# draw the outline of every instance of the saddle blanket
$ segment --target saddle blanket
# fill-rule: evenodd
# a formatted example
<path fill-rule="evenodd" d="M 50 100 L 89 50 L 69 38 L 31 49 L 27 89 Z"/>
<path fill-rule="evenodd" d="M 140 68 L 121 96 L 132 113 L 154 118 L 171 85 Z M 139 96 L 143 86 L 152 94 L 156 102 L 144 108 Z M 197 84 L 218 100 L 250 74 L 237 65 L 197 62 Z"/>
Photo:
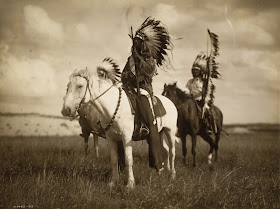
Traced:
<path fill-rule="evenodd" d="M 158 97 L 155 96 L 154 95 L 152 99 L 150 95 L 146 90 L 143 89 L 140 89 L 140 94 L 145 96 L 147 97 L 154 115 L 157 117 L 161 117 L 165 115 L 166 113 L 166 111 L 162 103 Z M 134 115 L 135 114 L 136 102 L 136 98 L 137 96 L 133 94 L 128 92 L 124 89 L 125 92 L 129 100 L 130 105 L 131 109 L 131 113 Z"/>

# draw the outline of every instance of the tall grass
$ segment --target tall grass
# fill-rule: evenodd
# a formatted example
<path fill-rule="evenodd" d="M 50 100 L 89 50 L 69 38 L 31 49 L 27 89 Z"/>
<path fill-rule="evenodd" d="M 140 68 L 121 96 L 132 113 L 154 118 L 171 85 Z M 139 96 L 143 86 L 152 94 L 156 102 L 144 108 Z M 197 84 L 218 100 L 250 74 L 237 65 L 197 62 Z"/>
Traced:
<path fill-rule="evenodd" d="M 134 144 L 134 171 L 136 182 L 136 188 L 132 191 L 127 190 L 125 186 L 126 180 L 125 173 L 121 174 L 119 184 L 111 190 L 108 185 L 111 176 L 110 157 L 106 140 L 100 139 L 100 158 L 94 158 L 91 139 L 89 145 L 90 153 L 86 157 L 84 153 L 84 147 L 82 138 L 77 136 L 69 137 L 0 137 L 0 208 L 122 208 L 280 208 L 279 195 L 279 161 L 280 157 L 279 148 L 279 134 L 275 132 L 259 132 L 255 134 L 232 135 L 229 139 L 222 138 L 220 142 L 219 160 L 210 167 L 207 163 L 208 144 L 199 138 L 197 145 L 197 167 L 192 167 L 192 155 L 188 153 L 189 165 L 183 166 L 182 162 L 181 145 L 177 143 L 175 164 L 177 173 L 177 179 L 172 182 L 167 174 L 159 176 L 153 170 L 148 167 L 147 148 L 146 143 L 138 142 Z M 188 140 L 188 150 L 190 150 L 190 140 Z"/>

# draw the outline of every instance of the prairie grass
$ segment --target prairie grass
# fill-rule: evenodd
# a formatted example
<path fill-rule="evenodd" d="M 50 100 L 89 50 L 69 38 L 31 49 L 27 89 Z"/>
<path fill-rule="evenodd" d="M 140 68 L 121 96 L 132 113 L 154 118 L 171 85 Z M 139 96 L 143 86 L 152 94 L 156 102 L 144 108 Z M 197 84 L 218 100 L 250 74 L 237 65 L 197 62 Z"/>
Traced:
<path fill-rule="evenodd" d="M 245 134 L 233 134 L 227 139 L 222 137 L 220 141 L 218 161 L 210 166 L 207 162 L 207 156 L 209 148 L 208 144 L 199 137 L 197 145 L 197 166 L 193 169 L 190 150 L 191 144 L 188 138 L 188 166 L 182 166 L 181 144 L 177 144 L 175 165 L 177 174 L 177 179 L 172 182 L 167 174 L 157 175 L 155 171 L 148 167 L 147 148 L 146 142 L 138 142 L 134 144 L 134 172 L 136 183 L 136 187 L 133 191 L 127 190 L 125 186 L 126 180 L 125 173 L 121 173 L 119 185 L 110 189 L 108 185 L 111 175 L 109 148 L 105 139 L 100 139 L 100 157 L 96 158 L 93 153 L 92 140 L 89 141 L 89 154 L 85 157 L 83 140 L 80 136 L 62 137 L 55 136 L 47 137 L 0 137 L 0 208 L 114 208 L 191 208 L 280 208 L 279 193 L 280 195 L 279 184 L 280 145 L 279 132 L 259 132 Z"/>

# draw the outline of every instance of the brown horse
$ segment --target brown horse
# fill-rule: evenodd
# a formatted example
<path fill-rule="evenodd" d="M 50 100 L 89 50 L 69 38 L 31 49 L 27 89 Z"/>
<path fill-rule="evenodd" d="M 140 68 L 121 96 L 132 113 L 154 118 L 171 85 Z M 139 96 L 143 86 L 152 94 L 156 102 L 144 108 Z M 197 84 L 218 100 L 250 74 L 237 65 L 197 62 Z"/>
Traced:
<path fill-rule="evenodd" d="M 164 90 L 162 94 L 170 99 L 174 103 L 177 108 L 178 112 L 178 118 L 177 123 L 178 133 L 182 141 L 183 162 L 186 164 L 186 156 L 187 152 L 186 143 L 186 136 L 190 135 L 192 139 L 192 145 L 193 165 L 195 168 L 196 164 L 195 158 L 196 152 L 195 150 L 196 146 L 196 141 L 197 135 L 201 136 L 204 140 L 208 142 L 210 146 L 210 149 L 208 157 L 208 162 L 212 164 L 212 157 L 213 149 L 215 149 L 215 162 L 217 159 L 218 144 L 220 137 L 221 132 L 223 124 L 223 115 L 220 109 L 216 106 L 211 106 L 210 111 L 212 112 L 215 122 L 217 128 L 217 132 L 215 134 L 215 142 L 208 133 L 206 129 L 206 125 L 199 119 L 197 106 L 194 100 L 189 98 L 187 94 L 183 91 L 177 87 L 176 82 L 172 84 L 164 85 Z"/>

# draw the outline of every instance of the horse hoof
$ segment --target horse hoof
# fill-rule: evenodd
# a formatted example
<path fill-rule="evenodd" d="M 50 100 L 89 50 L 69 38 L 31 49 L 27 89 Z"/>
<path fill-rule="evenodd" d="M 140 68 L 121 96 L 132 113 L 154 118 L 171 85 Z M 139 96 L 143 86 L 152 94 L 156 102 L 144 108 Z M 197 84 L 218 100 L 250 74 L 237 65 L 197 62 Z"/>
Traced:
<path fill-rule="evenodd" d="M 109 187 L 111 188 L 115 187 L 116 184 L 112 181 L 109 183 Z"/>
<path fill-rule="evenodd" d="M 172 173 L 171 176 L 171 180 L 175 180 L 176 178 L 176 173 Z"/>
<path fill-rule="evenodd" d="M 130 184 L 129 182 L 126 186 L 127 190 L 133 190 L 135 187 L 135 183 L 130 182 Z"/>
<path fill-rule="evenodd" d="M 193 167 L 196 167 L 196 164 L 193 164 Z"/>

